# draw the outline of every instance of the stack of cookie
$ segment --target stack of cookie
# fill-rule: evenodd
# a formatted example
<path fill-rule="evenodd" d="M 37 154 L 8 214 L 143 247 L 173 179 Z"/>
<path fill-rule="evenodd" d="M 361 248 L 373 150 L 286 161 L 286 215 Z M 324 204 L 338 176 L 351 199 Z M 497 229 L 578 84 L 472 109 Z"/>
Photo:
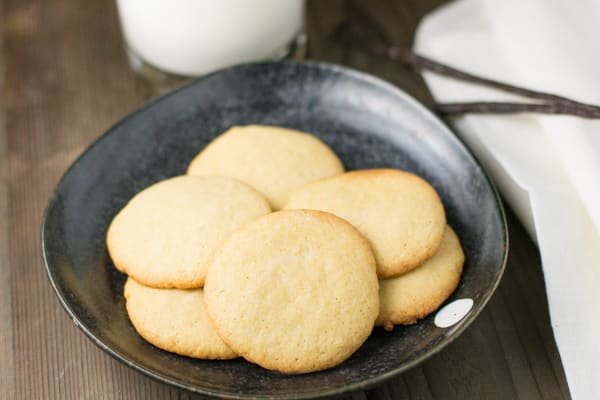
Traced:
<path fill-rule="evenodd" d="M 136 195 L 114 218 L 107 233 L 107 245 L 115 267 L 129 276 L 125 286 L 126 309 L 134 327 L 143 338 L 161 349 L 196 358 L 227 359 L 240 356 L 263 367 L 287 373 L 305 373 L 333 367 L 353 354 L 369 336 L 375 324 L 391 330 L 395 324 L 411 324 L 435 310 L 454 291 L 460 278 L 464 257 L 458 238 L 447 224 L 443 206 L 435 190 L 425 180 L 406 172 L 390 169 L 344 172 L 343 165 L 333 151 L 312 135 L 279 127 L 247 126 L 231 128 L 208 145 L 190 164 L 187 175 L 161 181 Z"/>

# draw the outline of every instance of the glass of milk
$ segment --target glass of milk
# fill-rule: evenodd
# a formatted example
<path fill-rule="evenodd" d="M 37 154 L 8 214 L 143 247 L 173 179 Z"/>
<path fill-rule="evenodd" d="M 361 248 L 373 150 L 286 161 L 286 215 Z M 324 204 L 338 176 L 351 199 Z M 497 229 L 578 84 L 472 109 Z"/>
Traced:
<path fill-rule="evenodd" d="M 305 43 L 304 28 L 304 0 L 116 0 L 120 20 L 130 63 L 133 69 L 152 83 L 168 85 L 186 78 L 203 75 L 228 66 L 240 63 L 297 56 L 303 52 Z"/>

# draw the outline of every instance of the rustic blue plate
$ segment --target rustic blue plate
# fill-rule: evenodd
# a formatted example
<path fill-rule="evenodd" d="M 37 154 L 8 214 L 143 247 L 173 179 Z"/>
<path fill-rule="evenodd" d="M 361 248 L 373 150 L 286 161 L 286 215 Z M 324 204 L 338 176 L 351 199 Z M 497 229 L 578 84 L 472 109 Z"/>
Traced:
<path fill-rule="evenodd" d="M 126 364 L 162 381 L 199 393 L 227 398 L 302 398 L 337 395 L 379 384 L 421 362 L 451 342 L 471 323 L 487 302 L 498 284 L 505 265 L 508 242 L 503 210 L 496 191 L 474 157 L 446 126 L 420 104 L 395 87 L 376 78 L 348 69 L 326 64 L 285 62 L 252 64 L 230 68 L 200 79 L 153 102 L 120 121 L 89 148 L 64 175 L 48 205 L 42 230 L 43 253 L 49 277 L 62 304 L 75 323 L 100 347 Z M 414 172 L 429 180 L 439 192 L 446 208 L 449 222 L 456 230 L 463 244 L 467 259 L 461 283 L 451 299 L 470 298 L 475 302 L 469 314 L 455 325 L 445 329 L 435 326 L 433 315 L 410 327 L 397 327 L 391 334 L 377 328 L 364 345 L 349 359 L 336 368 L 306 375 L 288 376 L 268 371 L 244 361 L 202 361 L 175 355 L 157 349 L 137 335 L 126 315 L 122 291 L 125 276 L 115 270 L 106 250 L 105 236 L 110 220 L 134 194 L 155 182 L 184 172 L 189 161 L 218 134 L 235 124 L 273 124 L 311 132 L 333 147 L 348 169 L 394 167 Z"/>

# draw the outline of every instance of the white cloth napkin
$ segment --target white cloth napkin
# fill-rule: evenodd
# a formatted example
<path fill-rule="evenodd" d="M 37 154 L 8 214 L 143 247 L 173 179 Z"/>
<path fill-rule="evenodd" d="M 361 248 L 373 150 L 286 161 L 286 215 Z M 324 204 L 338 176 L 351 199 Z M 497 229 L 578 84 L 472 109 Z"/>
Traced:
<path fill-rule="evenodd" d="M 600 398 L 600 121 L 579 119 L 574 117 L 522 114 L 518 115 L 470 115 L 456 119 L 456 128 L 493 177 L 502 194 L 539 244 L 553 329 L 573 400 Z M 600 105 L 600 2 L 593 0 L 457 0 L 427 15 L 418 28 L 415 44 L 416 52 L 476 74 L 537 90 L 549 92 Z M 496 91 L 450 80 L 426 73 L 424 78 L 437 101 L 522 100 Z"/>

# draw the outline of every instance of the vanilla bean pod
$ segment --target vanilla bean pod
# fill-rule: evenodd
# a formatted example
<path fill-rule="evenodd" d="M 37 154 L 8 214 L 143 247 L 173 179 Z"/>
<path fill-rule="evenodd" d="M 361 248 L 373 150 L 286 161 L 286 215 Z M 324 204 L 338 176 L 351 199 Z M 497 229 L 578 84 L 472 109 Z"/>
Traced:
<path fill-rule="evenodd" d="M 418 70 L 427 70 L 442 76 L 497 89 L 510 93 L 533 99 L 544 100 L 543 103 L 490 102 L 485 101 L 469 102 L 434 103 L 433 107 L 440 113 L 448 115 L 456 115 L 472 113 L 483 114 L 535 113 L 562 115 L 570 115 L 588 119 L 600 119 L 600 107 L 595 105 L 585 103 L 549 93 L 532 90 L 481 77 L 449 66 L 410 51 L 403 51 L 395 46 L 389 46 L 387 53 L 389 58 L 399 60 L 412 66 Z"/>
<path fill-rule="evenodd" d="M 600 119 L 600 110 L 590 109 L 567 103 L 522 103 L 500 102 L 458 102 L 454 103 L 434 103 L 435 110 L 442 114 L 449 115 L 455 115 L 472 113 L 477 114 L 486 114 L 531 113 L 537 113 L 563 115 L 570 115 L 588 119 Z"/>
<path fill-rule="evenodd" d="M 592 110 L 596 112 L 589 115 L 597 115 L 600 111 L 600 107 L 590 104 L 583 103 L 569 98 L 544 92 L 536 91 L 478 76 L 449 66 L 410 51 L 403 51 L 399 48 L 391 45 L 388 51 L 389 58 L 398 59 L 412 66 L 418 70 L 427 70 L 440 75 L 501 90 L 506 92 L 515 94 L 534 99 L 546 100 L 548 104 L 556 103 L 567 104 Z M 518 104 L 520 103 L 499 102 L 496 104 Z"/>
<path fill-rule="evenodd" d="M 596 119 L 600 118 L 600 106 L 580 102 L 566 97 L 525 88 L 478 76 L 458 69 L 420 55 L 396 45 L 392 45 L 384 32 L 363 13 L 360 8 L 352 3 L 350 18 L 339 25 L 334 33 L 335 38 L 349 47 L 353 47 L 379 57 L 402 62 L 419 71 L 427 70 L 442 76 L 496 89 L 528 98 L 543 101 L 537 103 L 495 102 L 480 101 L 470 102 L 434 103 L 433 108 L 440 113 L 448 115 L 456 115 L 472 113 L 484 114 L 500 114 L 532 112 L 537 113 L 561 115 L 571 115 L 583 118 Z"/>

